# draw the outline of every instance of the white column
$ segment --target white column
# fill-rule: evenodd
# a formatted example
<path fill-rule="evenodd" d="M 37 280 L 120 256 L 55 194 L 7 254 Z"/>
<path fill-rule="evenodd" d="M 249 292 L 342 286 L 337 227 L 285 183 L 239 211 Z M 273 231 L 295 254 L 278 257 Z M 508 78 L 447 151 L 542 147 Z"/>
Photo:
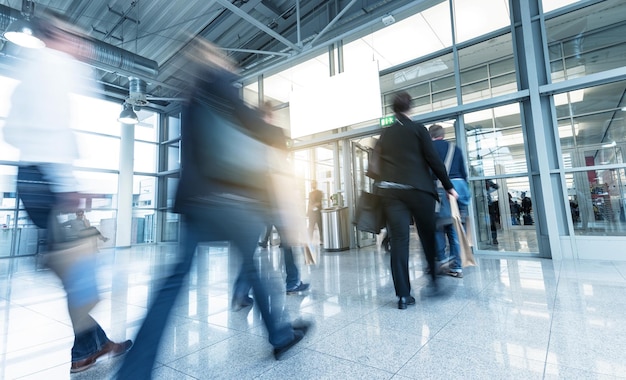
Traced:
<path fill-rule="evenodd" d="M 132 221 L 133 178 L 134 154 L 134 135 L 135 125 L 122 124 L 121 132 L 120 153 L 120 159 L 118 185 L 118 194 L 116 238 L 116 247 L 130 247 L 131 243 Z"/>

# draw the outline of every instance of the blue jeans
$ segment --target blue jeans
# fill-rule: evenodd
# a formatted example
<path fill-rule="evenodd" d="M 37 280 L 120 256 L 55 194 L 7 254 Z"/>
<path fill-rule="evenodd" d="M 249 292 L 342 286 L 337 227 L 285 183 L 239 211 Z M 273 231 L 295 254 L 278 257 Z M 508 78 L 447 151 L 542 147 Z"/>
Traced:
<path fill-rule="evenodd" d="M 110 341 L 101 327 L 97 322 L 87 315 L 86 317 L 92 321 L 92 327 L 84 331 L 80 332 L 75 331 L 74 336 L 75 334 L 74 344 L 71 351 L 71 358 L 72 362 L 78 361 L 84 359 L 101 350 L 104 345 Z"/>
<path fill-rule="evenodd" d="M 124 362 L 117 375 L 117 379 L 150 379 L 158 348 L 172 308 L 178 296 L 184 281 L 191 268 L 195 251 L 199 242 L 210 241 L 231 241 L 232 253 L 239 255 L 242 261 L 240 275 L 253 287 L 256 305 L 259 309 L 268 332 L 270 344 L 280 348 L 294 339 L 294 332 L 284 313 L 283 308 L 276 305 L 280 298 L 276 292 L 270 292 L 265 279 L 262 280 L 255 263 L 254 255 L 258 240 L 258 232 L 264 227 L 265 209 L 257 202 L 243 202 L 219 196 L 214 196 L 196 204 L 191 204 L 185 208 L 184 223 L 178 262 L 157 292 L 138 333 L 133 347 L 126 356 Z"/>
<path fill-rule="evenodd" d="M 299 271 L 295 263 L 292 246 L 290 244 L 289 246 L 281 244 L 283 252 L 285 265 L 286 275 L 286 289 L 292 289 L 299 285 L 300 283 Z"/>
<path fill-rule="evenodd" d="M 460 245 L 457 233 L 453 225 L 449 224 L 444 226 L 437 230 L 436 236 L 437 244 L 437 257 L 440 264 L 445 263 L 449 261 L 450 270 L 458 272 L 462 271 L 462 265 L 460 255 Z M 449 251 L 449 259 L 446 255 L 446 235 L 448 239 Z"/>
<path fill-rule="evenodd" d="M 99 351 L 109 340 L 101 326 L 88 314 L 98 300 L 98 294 L 96 278 L 96 263 L 94 257 L 89 260 L 77 260 L 69 262 L 65 262 L 61 265 L 54 265 L 48 256 L 48 266 L 61 281 L 67 296 L 68 310 L 74 332 L 74 344 L 71 350 L 71 358 L 72 362 L 84 359 Z M 20 166 L 18 173 L 17 189 L 23 204 L 31 220 L 40 228 L 47 230 L 46 236 L 48 248 L 64 241 L 63 227 L 56 221 L 56 215 L 63 204 L 63 196 L 59 193 L 54 193 L 51 188 L 51 179 L 47 179 L 38 165 Z M 54 255 L 54 252 L 47 252 L 45 255 Z M 43 164 L 50 168 L 53 164 Z"/>

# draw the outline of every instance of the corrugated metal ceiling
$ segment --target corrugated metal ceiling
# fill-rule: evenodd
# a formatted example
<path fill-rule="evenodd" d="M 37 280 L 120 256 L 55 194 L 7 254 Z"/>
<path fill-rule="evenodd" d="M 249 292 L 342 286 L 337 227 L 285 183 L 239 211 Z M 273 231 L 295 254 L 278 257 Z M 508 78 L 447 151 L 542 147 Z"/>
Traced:
<path fill-rule="evenodd" d="M 35 0 L 35 15 L 48 8 L 66 15 L 72 22 L 92 37 L 114 46 L 154 61 L 158 64 L 160 74 L 155 78 L 143 78 L 148 81 L 147 94 L 159 97 L 177 97 L 180 93 L 181 83 L 176 74 L 181 66 L 181 51 L 197 36 L 205 38 L 224 48 L 228 55 L 241 67 L 244 76 L 263 72 L 265 68 L 317 47 L 323 46 L 333 37 L 344 34 L 364 23 L 377 19 L 403 6 L 425 4 L 428 0 L 195 0 L 113 0 L 109 1 L 93 0 Z M 128 73 L 96 66 L 99 78 L 106 85 L 109 92 L 119 92 L 119 96 L 123 97 L 128 86 Z M 19 12 L 23 0 L 0 0 L 0 4 Z M 315 46 L 306 45 L 315 39 Z"/>

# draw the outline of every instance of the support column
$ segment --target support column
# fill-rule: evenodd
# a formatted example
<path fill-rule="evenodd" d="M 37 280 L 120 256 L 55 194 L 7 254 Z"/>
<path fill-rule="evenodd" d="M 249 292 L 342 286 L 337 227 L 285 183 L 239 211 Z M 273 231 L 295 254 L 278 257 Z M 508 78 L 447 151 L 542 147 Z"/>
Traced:
<path fill-rule="evenodd" d="M 525 136 L 531 193 L 537 226 L 537 234 L 539 251 L 542 256 L 562 259 L 560 236 L 566 234 L 565 227 L 567 223 L 562 179 L 560 174 L 556 172 L 559 166 L 558 145 L 555 130 L 556 126 L 553 118 L 550 97 L 540 96 L 539 87 L 548 83 L 549 68 L 547 62 L 547 52 L 544 48 L 543 35 L 545 28 L 543 17 L 540 13 L 539 0 L 510 0 L 514 29 L 513 39 L 519 78 L 520 90 L 529 89 L 529 100 L 522 102 L 523 129 Z"/>
<path fill-rule="evenodd" d="M 132 223 L 133 178 L 134 160 L 134 137 L 135 125 L 122 124 L 121 131 L 119 170 L 118 183 L 116 241 L 116 247 L 130 247 L 131 243 Z"/>

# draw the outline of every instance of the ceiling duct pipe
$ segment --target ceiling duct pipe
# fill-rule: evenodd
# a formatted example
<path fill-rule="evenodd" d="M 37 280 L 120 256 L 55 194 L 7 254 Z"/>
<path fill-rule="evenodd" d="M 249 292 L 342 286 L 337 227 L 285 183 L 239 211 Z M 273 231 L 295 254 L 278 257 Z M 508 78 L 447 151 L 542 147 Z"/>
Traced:
<path fill-rule="evenodd" d="M 118 73 L 127 76 L 132 76 L 156 79 L 159 70 L 157 62 L 130 52 L 96 39 L 80 36 L 76 36 L 74 41 L 79 47 L 79 59 L 95 67 L 105 71 Z M 20 12 L 12 8 L 0 4 L 0 35 L 2 35 L 11 22 L 21 16 Z"/>

